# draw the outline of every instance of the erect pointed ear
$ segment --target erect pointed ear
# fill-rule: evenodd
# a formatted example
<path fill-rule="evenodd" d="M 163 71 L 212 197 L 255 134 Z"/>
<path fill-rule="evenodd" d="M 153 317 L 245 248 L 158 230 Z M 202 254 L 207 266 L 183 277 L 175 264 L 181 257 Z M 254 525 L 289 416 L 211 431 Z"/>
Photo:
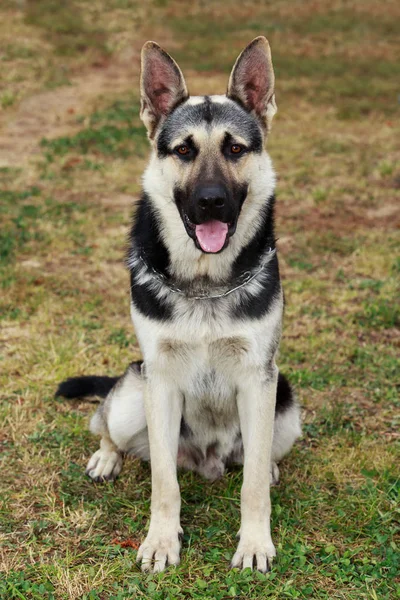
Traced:
<path fill-rule="evenodd" d="M 155 42 L 149 41 L 143 45 L 141 56 L 141 109 L 140 116 L 148 131 L 149 137 L 152 138 L 155 130 L 161 118 L 165 117 L 173 108 L 188 97 L 188 93 L 182 73 L 176 62 Z"/>
<path fill-rule="evenodd" d="M 252 41 L 242 52 L 237 59 L 230 76 L 228 87 L 227 96 L 243 105 L 250 112 L 254 112 L 261 121 L 266 131 L 270 129 L 272 119 L 277 109 L 274 93 L 274 74 L 269 43 L 265 37 L 259 36 Z"/>

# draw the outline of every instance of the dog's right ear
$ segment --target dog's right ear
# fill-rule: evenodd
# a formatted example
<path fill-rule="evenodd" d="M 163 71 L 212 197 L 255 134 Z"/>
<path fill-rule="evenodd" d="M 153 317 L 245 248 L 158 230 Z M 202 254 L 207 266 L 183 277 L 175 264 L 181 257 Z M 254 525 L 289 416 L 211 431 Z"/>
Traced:
<path fill-rule="evenodd" d="M 141 56 L 141 109 L 140 116 L 148 131 L 149 138 L 153 137 L 155 130 L 161 119 L 170 113 L 174 108 L 188 97 L 188 91 L 181 71 L 179 67 L 169 54 L 164 51 L 159 45 L 152 41 L 148 41 L 143 45 Z"/>

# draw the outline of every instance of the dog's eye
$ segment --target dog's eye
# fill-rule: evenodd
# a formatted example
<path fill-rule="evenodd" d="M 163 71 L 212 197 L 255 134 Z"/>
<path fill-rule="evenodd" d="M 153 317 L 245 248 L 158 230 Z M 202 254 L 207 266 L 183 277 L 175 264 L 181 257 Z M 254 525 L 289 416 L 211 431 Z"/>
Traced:
<path fill-rule="evenodd" d="M 178 154 L 183 156 L 189 154 L 190 150 L 188 146 L 186 145 L 180 145 L 175 149 Z"/>
<path fill-rule="evenodd" d="M 238 155 L 238 154 L 242 153 L 243 149 L 243 148 L 241 145 L 237 144 L 233 144 L 230 149 L 232 154 L 234 154 Z"/>

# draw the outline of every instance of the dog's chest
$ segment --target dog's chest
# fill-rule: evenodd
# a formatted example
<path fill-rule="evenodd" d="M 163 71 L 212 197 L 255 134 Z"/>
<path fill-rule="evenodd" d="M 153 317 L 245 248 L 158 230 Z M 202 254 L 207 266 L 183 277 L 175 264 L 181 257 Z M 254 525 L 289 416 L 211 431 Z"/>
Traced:
<path fill-rule="evenodd" d="M 184 399 L 183 416 L 191 428 L 195 430 L 199 427 L 204 427 L 216 429 L 230 427 L 233 423 L 237 421 L 236 392 L 234 383 L 223 371 L 219 371 L 210 365 L 203 365 L 195 376 L 183 383 L 182 388 Z"/>
<path fill-rule="evenodd" d="M 159 357 L 163 364 L 164 370 L 174 380 L 174 384 L 182 394 L 184 399 L 183 414 L 186 422 L 194 432 L 199 429 L 228 429 L 237 424 L 238 420 L 236 401 L 237 378 L 249 352 L 249 342 L 243 337 L 227 337 L 210 341 L 184 342 L 173 341 L 169 339 L 161 339 L 159 345 Z"/>

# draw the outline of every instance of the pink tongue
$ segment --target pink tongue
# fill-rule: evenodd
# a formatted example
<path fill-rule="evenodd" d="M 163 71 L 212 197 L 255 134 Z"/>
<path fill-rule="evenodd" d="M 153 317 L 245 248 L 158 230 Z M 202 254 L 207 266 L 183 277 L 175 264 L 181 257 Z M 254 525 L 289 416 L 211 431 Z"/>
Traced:
<path fill-rule="evenodd" d="M 224 245 L 228 231 L 228 224 L 217 220 L 212 220 L 196 226 L 195 230 L 198 241 L 203 251 L 208 252 L 215 253 L 222 249 Z"/>

